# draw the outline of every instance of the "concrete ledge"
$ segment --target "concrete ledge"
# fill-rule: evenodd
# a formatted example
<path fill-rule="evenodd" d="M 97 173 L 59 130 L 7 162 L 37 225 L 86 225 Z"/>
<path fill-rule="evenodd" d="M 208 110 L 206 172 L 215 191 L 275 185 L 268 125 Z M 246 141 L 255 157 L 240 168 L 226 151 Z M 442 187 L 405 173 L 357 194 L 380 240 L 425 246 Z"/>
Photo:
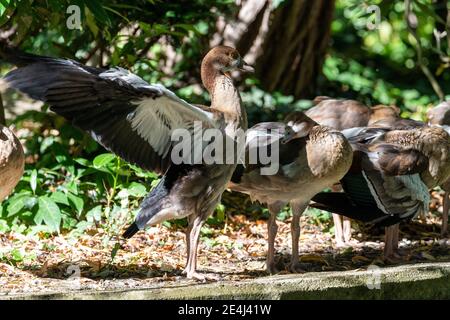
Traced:
<path fill-rule="evenodd" d="M 205 284 L 184 285 L 134 290 L 98 291 L 83 291 L 49 294 L 41 294 L 14 296 L 0 296 L 0 299 L 117 299 L 121 300 L 134 299 L 289 299 L 450 299 L 450 262 L 443 263 L 431 263 L 399 266 L 357 271 L 309 273 L 298 275 L 280 275 L 236 282 L 229 281 Z"/>

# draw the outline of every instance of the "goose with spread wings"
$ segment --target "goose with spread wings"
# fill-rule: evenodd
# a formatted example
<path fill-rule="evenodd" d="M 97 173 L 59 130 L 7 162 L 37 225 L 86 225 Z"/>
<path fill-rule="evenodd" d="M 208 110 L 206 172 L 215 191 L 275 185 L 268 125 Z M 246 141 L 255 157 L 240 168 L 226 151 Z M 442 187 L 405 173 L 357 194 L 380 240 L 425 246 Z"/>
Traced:
<path fill-rule="evenodd" d="M 129 238 L 146 226 L 157 224 L 168 219 L 187 217 L 188 225 L 186 236 L 188 256 L 185 271 L 188 278 L 205 278 L 197 272 L 197 250 L 200 228 L 206 219 L 216 207 L 237 163 L 224 164 L 173 160 L 172 150 L 176 147 L 171 135 L 177 130 L 183 130 L 194 136 L 193 131 L 196 121 L 204 128 L 213 128 L 234 139 L 238 131 L 247 127 L 246 113 L 237 90 L 232 81 L 231 72 L 235 70 L 252 71 L 233 47 L 219 46 L 210 50 L 202 60 L 201 69 L 201 79 L 211 98 L 211 108 L 192 105 L 176 96 L 173 92 L 158 84 L 150 84 L 123 68 L 100 69 L 84 65 L 72 60 L 39 56 L 4 48 L 1 53 L 4 59 L 19 67 L 8 73 L 4 79 L 8 85 L 48 104 L 51 110 L 63 116 L 73 124 L 87 131 L 104 147 L 122 158 L 143 168 L 164 175 L 159 183 L 143 201 L 135 221 L 124 233 L 124 238 Z M 194 137 L 194 143 L 188 144 L 192 149 L 197 142 Z"/>

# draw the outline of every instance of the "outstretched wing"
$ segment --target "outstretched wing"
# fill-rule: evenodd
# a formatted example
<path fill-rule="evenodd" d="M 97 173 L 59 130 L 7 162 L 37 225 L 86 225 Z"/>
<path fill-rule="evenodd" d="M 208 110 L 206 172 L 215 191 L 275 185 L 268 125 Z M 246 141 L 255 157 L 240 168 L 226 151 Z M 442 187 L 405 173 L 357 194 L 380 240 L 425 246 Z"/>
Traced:
<path fill-rule="evenodd" d="M 103 146 L 126 160 L 143 168 L 161 173 L 165 172 L 171 162 L 169 153 L 172 148 L 171 134 L 176 129 L 192 130 L 194 121 L 201 121 L 204 127 L 215 127 L 214 115 L 206 109 L 189 104 L 161 85 L 151 85 L 139 77 L 122 68 L 114 68 L 106 70 L 86 66 L 72 60 L 37 56 L 24 53 L 16 53 L 5 58 L 20 67 L 5 75 L 5 80 L 10 86 L 27 94 L 34 99 L 41 100 L 49 104 L 52 111 L 65 117 L 75 125 L 87 131 Z"/>

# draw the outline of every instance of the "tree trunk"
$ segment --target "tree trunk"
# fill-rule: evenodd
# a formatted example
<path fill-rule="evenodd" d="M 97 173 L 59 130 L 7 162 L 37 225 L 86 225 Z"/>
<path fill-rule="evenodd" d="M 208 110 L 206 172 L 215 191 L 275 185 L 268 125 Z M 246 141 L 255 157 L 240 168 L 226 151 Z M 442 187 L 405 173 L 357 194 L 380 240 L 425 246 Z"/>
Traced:
<path fill-rule="evenodd" d="M 212 40 L 212 45 L 222 44 L 231 45 L 237 48 L 247 61 L 255 64 L 257 75 L 261 82 L 262 88 L 270 92 L 279 91 L 285 94 L 293 95 L 297 98 L 314 96 L 317 76 L 321 73 L 324 58 L 330 37 L 330 28 L 334 10 L 334 0 L 287 0 L 274 10 L 270 0 L 237 0 L 239 11 L 234 21 L 229 22 L 222 19 L 217 22 L 218 32 Z"/>

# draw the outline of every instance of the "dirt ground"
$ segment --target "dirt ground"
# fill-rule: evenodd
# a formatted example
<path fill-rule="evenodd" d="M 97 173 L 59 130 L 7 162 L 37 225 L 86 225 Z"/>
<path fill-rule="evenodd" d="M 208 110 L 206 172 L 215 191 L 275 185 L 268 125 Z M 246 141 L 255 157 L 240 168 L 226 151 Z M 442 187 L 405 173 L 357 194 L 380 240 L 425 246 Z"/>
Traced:
<path fill-rule="evenodd" d="M 111 252 L 115 242 L 111 240 L 105 247 L 103 230 L 92 230 L 91 234 L 73 238 L 61 235 L 50 238 L 28 237 L 16 233 L 0 234 L 0 246 L 3 257 L 0 261 L 0 296 L 33 293 L 49 293 L 76 290 L 99 290 L 149 288 L 194 283 L 194 280 L 186 280 L 181 274 L 185 261 L 184 228 L 174 225 L 172 227 L 158 226 L 150 228 L 124 243 L 111 262 Z M 266 235 L 266 221 L 250 219 L 243 215 L 231 215 L 224 226 L 212 228 L 208 227 L 202 236 L 199 251 L 199 263 L 201 272 L 213 273 L 219 280 L 241 280 L 265 276 Z M 385 265 L 381 258 L 383 246 L 381 230 L 372 231 L 370 235 L 355 223 L 352 246 L 347 248 L 334 248 L 333 234 L 321 232 L 330 226 L 314 223 L 309 216 L 303 216 L 300 244 L 302 267 L 307 272 L 336 271 L 366 269 L 369 264 Z M 424 222 L 417 221 L 402 226 L 400 247 L 403 254 L 403 264 L 437 261 L 450 261 L 450 240 L 439 236 L 440 220 L 429 215 Z M 276 244 L 278 266 L 282 273 L 287 273 L 286 269 L 291 253 L 290 219 L 279 221 L 279 231 Z M 15 260 L 13 255 L 20 251 L 23 259 Z"/>
<path fill-rule="evenodd" d="M 170 228 L 160 225 L 139 233 L 123 244 L 112 262 L 111 254 L 115 241 L 105 242 L 105 231 L 101 229 L 92 230 L 87 234 L 74 239 L 63 234 L 49 238 L 39 235 L 28 237 L 18 233 L 0 234 L 0 296 L 34 293 L 49 293 L 76 290 L 102 290 L 158 287 L 194 283 L 194 280 L 186 280 L 182 275 L 186 254 L 183 228 L 174 224 Z M 252 219 L 241 214 L 239 207 L 230 209 L 227 205 L 228 218 L 225 225 L 206 228 L 200 242 L 198 260 L 201 272 L 213 273 L 220 280 L 239 280 L 266 276 L 265 265 L 267 229 L 265 220 Z M 331 220 L 324 223 L 305 215 L 301 219 L 302 231 L 300 240 L 301 262 L 305 272 L 339 271 L 364 269 L 371 264 L 385 265 L 381 258 L 383 246 L 383 230 L 368 230 L 354 223 L 352 247 L 335 248 L 333 234 L 329 232 Z M 450 239 L 440 237 L 440 218 L 430 214 L 423 220 L 402 225 L 400 248 L 403 254 L 403 264 L 437 261 L 450 261 Z M 285 273 L 291 254 L 290 219 L 279 221 L 279 229 L 276 244 L 278 269 Z M 40 105 L 27 101 L 22 104 L 9 92 L 3 96 L 6 107 L 16 102 L 14 115 L 9 107 L 6 116 L 10 118 L 27 110 L 39 109 Z M 432 207 L 433 211 L 442 210 L 442 194 L 435 192 Z"/>

